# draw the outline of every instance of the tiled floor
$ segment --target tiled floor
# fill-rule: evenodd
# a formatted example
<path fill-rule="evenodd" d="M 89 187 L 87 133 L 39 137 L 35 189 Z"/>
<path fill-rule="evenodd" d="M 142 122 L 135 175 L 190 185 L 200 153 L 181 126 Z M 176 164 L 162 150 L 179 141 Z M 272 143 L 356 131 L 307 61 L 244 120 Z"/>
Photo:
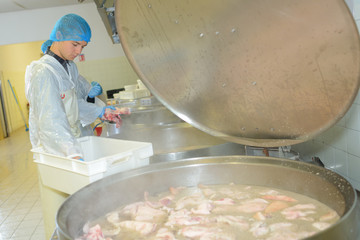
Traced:
<path fill-rule="evenodd" d="M 10 137 L 0 140 L 0 240 L 41 240 L 45 239 L 44 225 L 42 219 L 42 215 L 40 197 L 38 183 L 38 178 L 36 166 L 32 159 L 32 155 L 30 151 L 31 147 L 28 134 L 23 128 L 12 133 Z"/>

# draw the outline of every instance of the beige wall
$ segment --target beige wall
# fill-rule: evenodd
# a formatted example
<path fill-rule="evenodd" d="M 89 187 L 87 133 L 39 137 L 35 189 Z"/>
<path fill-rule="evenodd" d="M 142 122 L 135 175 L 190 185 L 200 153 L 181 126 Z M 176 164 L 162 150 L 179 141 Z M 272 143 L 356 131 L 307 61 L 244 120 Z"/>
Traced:
<path fill-rule="evenodd" d="M 77 63 L 78 69 L 81 75 L 85 77 L 89 81 L 96 81 L 100 83 L 104 90 L 104 94 L 108 90 L 121 88 L 125 86 L 125 85 L 136 84 L 136 81 L 138 78 L 136 74 L 133 70 L 126 57 L 121 55 L 120 57 L 107 59 L 95 60 L 86 61 Z M 85 57 L 86 59 L 86 52 Z"/>
<path fill-rule="evenodd" d="M 6 45 L 0 46 L 0 71 L 2 72 L 1 77 L 2 81 L 5 100 L 5 104 L 9 129 L 10 133 L 11 132 L 19 128 L 24 126 L 25 124 L 20 113 L 20 111 L 10 87 L 8 79 L 15 90 L 21 108 L 26 119 L 28 115 L 27 112 L 27 102 L 25 97 L 24 84 L 24 77 L 26 66 L 32 61 L 39 58 L 41 51 L 39 50 L 42 42 L 33 42 L 31 43 L 26 43 Z"/>

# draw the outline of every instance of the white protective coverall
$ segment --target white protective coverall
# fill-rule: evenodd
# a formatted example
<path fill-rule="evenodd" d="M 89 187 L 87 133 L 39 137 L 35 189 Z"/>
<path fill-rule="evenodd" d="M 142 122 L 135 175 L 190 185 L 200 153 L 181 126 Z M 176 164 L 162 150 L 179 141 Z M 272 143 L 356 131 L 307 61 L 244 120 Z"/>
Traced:
<path fill-rule="evenodd" d="M 27 67 L 25 77 L 25 91 L 26 97 L 30 105 L 29 114 L 29 120 L 30 140 L 33 148 L 42 147 L 46 152 L 65 157 L 83 156 L 80 146 L 76 139 L 81 136 L 81 126 L 85 127 L 95 121 L 98 116 L 102 113 L 104 106 L 87 102 L 86 98 L 90 90 L 91 86 L 83 77 L 79 75 L 75 62 L 69 61 L 68 73 L 64 68 L 53 56 L 45 55 L 37 61 L 33 62 Z M 64 102 L 64 96 L 69 100 Z"/>

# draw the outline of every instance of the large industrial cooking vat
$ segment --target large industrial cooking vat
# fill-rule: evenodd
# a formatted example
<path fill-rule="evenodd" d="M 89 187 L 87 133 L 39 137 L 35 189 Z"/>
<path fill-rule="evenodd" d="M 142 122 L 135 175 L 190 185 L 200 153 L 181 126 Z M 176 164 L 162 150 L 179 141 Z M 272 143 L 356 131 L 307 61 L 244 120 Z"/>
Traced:
<path fill-rule="evenodd" d="M 158 103 L 153 105 L 139 105 L 139 104 L 132 106 L 129 104 L 118 104 L 113 106 L 120 107 L 128 107 L 131 113 L 130 115 L 122 115 L 122 128 L 115 128 L 115 123 L 104 122 L 103 131 L 102 135 L 105 136 L 111 137 L 120 133 L 124 132 L 124 128 L 126 130 L 128 131 L 127 136 L 131 130 L 127 130 L 129 128 L 137 128 L 147 126 L 154 126 L 178 123 L 184 122 L 182 120 L 164 106 Z M 134 100 L 133 102 L 140 101 L 138 100 Z"/>
<path fill-rule="evenodd" d="M 87 186 L 68 198 L 59 210 L 57 217 L 58 235 L 60 239 L 72 239 L 82 234 L 82 228 L 87 222 L 98 218 L 122 205 L 142 199 L 145 191 L 153 194 L 162 192 L 173 186 L 195 186 L 199 184 L 227 184 L 231 182 L 244 184 L 265 186 L 279 188 L 307 195 L 324 203 L 336 210 L 343 217 L 335 225 L 320 234 L 314 235 L 311 239 L 325 239 L 330 240 L 349 239 L 354 240 L 358 233 L 360 220 L 356 207 L 357 196 L 355 192 L 349 183 L 342 177 L 324 168 L 301 162 L 276 158 L 243 156 L 229 156 L 227 157 L 212 157 L 170 162 L 150 165 L 144 168 L 113 175 Z"/>
<path fill-rule="evenodd" d="M 160 125 L 184 122 L 164 106 L 162 105 L 152 105 L 150 106 L 142 106 L 134 108 L 135 107 L 130 107 L 131 114 L 122 116 L 122 119 L 124 126 L 133 125 Z"/>
<path fill-rule="evenodd" d="M 126 140 L 151 142 L 153 145 L 154 155 L 149 162 L 153 163 L 194 157 L 218 155 L 245 155 L 245 149 L 243 145 L 226 141 L 208 134 L 196 128 L 185 122 L 157 101 L 155 97 L 151 97 L 153 104 L 141 104 L 149 98 L 139 99 L 131 101 L 126 101 L 117 105 L 119 107 L 128 107 L 132 114 L 122 116 L 122 128 L 115 128 L 113 123 L 105 123 L 102 136 Z"/>
<path fill-rule="evenodd" d="M 117 0 L 115 6 L 116 25 L 123 48 L 132 66 L 149 90 L 157 97 L 159 101 L 184 121 L 205 132 L 225 140 L 251 146 L 268 147 L 290 145 L 306 141 L 326 130 L 342 118 L 352 103 L 359 89 L 360 73 L 360 42 L 355 22 L 343 0 L 246 0 L 206 1 L 148 0 Z M 315 235 L 309 239 L 356 239 L 359 235 L 359 216 L 355 191 L 347 180 L 330 170 L 301 162 L 268 157 L 232 156 L 223 156 L 159 163 L 135 170 L 110 176 L 88 186 L 71 196 L 61 207 L 57 216 L 57 223 L 60 239 L 69 239 L 81 234 L 81 228 L 86 222 L 102 215 L 123 204 L 141 199 L 145 190 L 151 193 L 163 192 L 170 186 L 193 186 L 197 184 L 236 183 L 269 186 L 304 194 L 320 201 L 335 209 L 342 218 L 331 227 Z"/>
<path fill-rule="evenodd" d="M 244 145 L 224 141 L 222 139 L 212 136 L 197 129 L 185 122 L 155 125 L 147 124 L 133 124 L 129 122 L 124 124 L 119 133 L 111 136 L 113 138 L 136 141 L 141 141 L 150 142 L 153 144 L 154 156 L 151 157 L 150 162 L 152 163 L 175 160 L 193 157 L 217 155 L 245 155 L 245 149 Z"/>

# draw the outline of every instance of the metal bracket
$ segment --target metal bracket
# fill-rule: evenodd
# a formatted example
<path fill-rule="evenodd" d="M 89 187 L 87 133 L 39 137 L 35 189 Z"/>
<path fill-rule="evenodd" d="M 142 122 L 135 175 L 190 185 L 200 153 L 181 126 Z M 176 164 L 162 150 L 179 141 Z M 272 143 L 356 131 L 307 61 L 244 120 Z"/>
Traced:
<path fill-rule="evenodd" d="M 115 11 L 114 0 L 95 0 L 96 6 L 97 4 L 98 11 L 103 22 L 109 35 L 111 38 L 113 43 L 116 44 L 120 43 L 120 40 L 117 31 L 115 20 Z"/>

